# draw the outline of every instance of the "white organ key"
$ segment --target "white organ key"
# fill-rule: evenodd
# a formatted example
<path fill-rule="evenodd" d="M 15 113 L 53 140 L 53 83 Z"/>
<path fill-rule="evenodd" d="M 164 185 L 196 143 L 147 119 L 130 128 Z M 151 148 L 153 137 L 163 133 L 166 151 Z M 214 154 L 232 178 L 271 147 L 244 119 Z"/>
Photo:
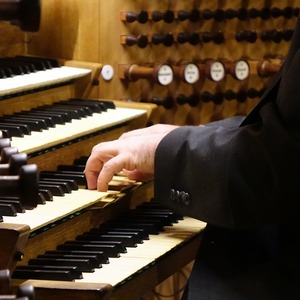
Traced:
<path fill-rule="evenodd" d="M 134 276 L 134 273 L 139 272 L 148 265 L 153 263 L 157 258 L 165 254 L 172 249 L 201 231 L 205 228 L 206 223 L 189 217 L 183 217 L 185 218 L 172 226 L 164 226 L 164 232 L 161 232 L 157 235 L 149 235 L 149 240 L 145 240 L 143 244 L 139 244 L 136 248 L 127 247 L 127 253 L 121 254 L 119 258 L 109 258 L 109 264 L 103 264 L 101 268 L 97 268 L 93 273 L 83 273 L 83 279 L 76 280 L 76 282 L 92 283 L 103 282 L 108 283 L 115 286 L 125 280 L 129 277 Z"/>
<path fill-rule="evenodd" d="M 79 78 L 91 73 L 90 69 L 79 68 L 66 66 L 62 66 L 56 68 L 48 69 L 44 71 L 38 71 L 34 73 L 19 75 L 13 77 L 5 78 L 0 78 L 0 97 L 6 96 L 17 93 L 24 92 L 43 87 L 45 87 L 61 83 L 67 82 L 74 79 Z"/>
<path fill-rule="evenodd" d="M 31 135 L 27 135 L 23 137 L 12 137 L 11 145 L 18 148 L 19 152 L 32 152 L 44 149 L 51 146 L 74 139 L 78 137 L 122 123 L 128 121 L 144 114 L 145 110 L 140 109 L 124 108 L 117 107 L 114 109 L 107 109 L 107 111 L 100 113 L 93 113 L 93 115 L 80 119 L 74 119 L 70 122 L 61 125 L 57 124 L 55 128 L 51 128 L 38 132 L 31 132 Z"/>
<path fill-rule="evenodd" d="M 110 195 L 110 192 L 99 192 L 95 190 L 79 189 L 74 191 L 70 194 L 66 194 L 61 197 L 57 196 L 53 196 L 53 201 L 47 201 L 46 204 L 40 204 L 35 208 L 31 210 L 27 210 L 23 213 L 18 213 L 16 217 L 4 216 L 3 221 L 7 223 L 22 224 L 26 224 L 30 227 L 31 231 L 36 230 L 56 221 L 90 206 L 100 201 L 105 201 L 105 198 Z"/>

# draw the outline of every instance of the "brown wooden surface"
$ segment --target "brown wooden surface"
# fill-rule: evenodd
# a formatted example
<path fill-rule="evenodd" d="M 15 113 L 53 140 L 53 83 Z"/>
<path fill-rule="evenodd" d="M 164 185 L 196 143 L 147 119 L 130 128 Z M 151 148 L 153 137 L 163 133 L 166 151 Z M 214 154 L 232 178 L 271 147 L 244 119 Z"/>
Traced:
<path fill-rule="evenodd" d="M 13 271 L 17 263 L 23 259 L 25 246 L 30 233 L 30 228 L 26 225 L 10 224 L 4 223 L 0 223 L 0 239 L 1 243 L 0 250 L 0 270 L 8 269 L 11 273 Z"/>
<path fill-rule="evenodd" d="M 235 19 L 219 22 L 212 20 L 196 22 L 182 21 L 177 20 L 171 23 L 147 21 L 144 25 L 137 22 L 129 23 L 123 20 L 126 12 L 139 12 L 144 9 L 150 14 L 156 10 L 163 12 L 168 9 L 173 10 L 176 14 L 180 10 L 198 9 L 202 11 L 206 9 L 238 9 L 242 7 L 251 8 L 276 7 L 283 8 L 287 6 L 295 7 L 300 5 L 297 0 L 249 1 L 187 1 L 133 1 L 129 0 L 119 1 L 106 1 L 92 0 L 83 2 L 79 0 L 71 1 L 48 0 L 42 2 L 42 21 L 40 31 L 36 34 L 27 34 L 27 51 L 32 54 L 56 57 L 67 59 L 96 62 L 104 65 L 108 64 L 113 67 L 115 76 L 110 81 L 106 81 L 100 76 L 98 97 L 108 99 L 130 99 L 134 101 L 146 100 L 151 102 L 154 96 L 163 99 L 169 96 L 176 98 L 180 93 L 188 96 L 194 93 L 200 94 L 206 91 L 213 93 L 224 92 L 229 89 L 236 91 L 252 88 L 260 89 L 266 86 L 271 77 L 263 78 L 257 75 L 256 66 L 264 57 L 285 57 L 290 42 L 283 41 L 279 43 L 261 41 L 259 37 L 255 43 L 235 41 L 235 33 L 244 30 L 256 30 L 259 35 L 263 30 L 276 29 L 280 30 L 294 28 L 296 17 L 286 19 L 282 17 L 265 20 L 260 18 L 242 21 Z M 145 79 L 132 82 L 120 79 L 118 75 L 119 68 L 123 65 L 151 65 L 156 63 L 177 62 L 184 60 L 192 61 L 224 58 L 230 60 L 234 60 L 244 57 L 252 61 L 251 75 L 249 79 L 241 82 L 227 76 L 221 83 L 215 83 L 203 77 L 198 83 L 191 85 L 177 79 L 168 87 L 161 86 L 150 80 Z M 184 105 L 175 105 L 170 110 L 160 106 L 152 121 L 156 123 L 195 124 L 203 123 L 235 115 L 248 113 L 257 102 L 257 98 L 248 98 L 246 102 L 240 103 L 235 100 L 229 101 L 225 100 L 217 105 L 213 103 L 201 103 L 195 107 Z M 176 37 L 179 32 L 213 32 L 219 29 L 223 30 L 225 34 L 225 42 L 219 45 L 209 42 L 194 46 L 189 44 L 175 44 L 170 47 L 150 44 L 144 48 L 123 45 L 120 41 L 120 36 L 146 34 L 150 39 L 153 34 L 162 34 L 173 33 Z"/>

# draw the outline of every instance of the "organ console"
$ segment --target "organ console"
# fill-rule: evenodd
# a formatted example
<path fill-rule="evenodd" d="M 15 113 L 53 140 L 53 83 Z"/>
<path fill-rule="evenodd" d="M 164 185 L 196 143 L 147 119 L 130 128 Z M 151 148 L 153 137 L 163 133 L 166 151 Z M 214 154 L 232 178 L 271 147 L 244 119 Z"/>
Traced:
<path fill-rule="evenodd" d="M 160 225 L 160 230 L 138 238 L 142 230 L 129 223 L 127 217 L 148 219 L 150 213 L 160 214 L 166 210 L 149 201 L 153 198 L 152 183 L 131 182 L 118 173 L 112 181 L 108 194 L 87 190 L 82 169 L 92 147 L 99 142 L 117 138 L 125 131 L 155 123 L 194 124 L 204 123 L 229 116 L 245 114 L 251 110 L 264 90 L 269 80 L 279 69 L 288 47 L 299 10 L 297 1 L 289 0 L 264 2 L 257 0 L 245 2 L 181 1 L 71 1 L 50 0 L 41 2 L 34 0 L 0 1 L 1 34 L 0 39 L 0 129 L 2 133 L 0 140 L 0 220 L 0 239 L 8 242 L 0 247 L 0 268 L 12 271 L 14 288 L 29 284 L 36 289 L 36 299 L 51 299 L 54 291 L 59 299 L 137 299 L 192 260 L 199 244 L 204 223 L 180 216 L 171 223 Z M 95 230 L 105 241 L 113 235 L 132 245 L 121 246 L 117 257 L 109 257 L 102 251 L 82 250 L 81 246 L 100 249 L 99 240 L 95 238 Z M 71 263 L 76 260 L 79 265 L 60 268 L 48 264 Z M 39 4 L 43 8 L 40 22 Z M 112 76 L 113 70 L 118 70 L 118 76 Z M 107 73 L 103 72 L 105 66 L 109 67 Z"/>
<path fill-rule="evenodd" d="M 0 225 L 0 234 L 7 242 L 6 248 L 1 246 L 0 268 L 12 271 L 12 282 L 15 287 L 33 286 L 37 299 L 51 299 L 54 291 L 58 298 L 95 299 L 131 299 L 139 297 L 184 266 L 192 260 L 201 239 L 201 230 L 206 226 L 202 222 L 176 215 L 150 200 L 153 196 L 152 183 L 141 183 L 130 181 L 120 174 L 115 176 L 110 184 L 108 193 L 87 190 L 83 171 L 85 163 L 93 145 L 101 141 L 117 137 L 122 133 L 131 129 L 145 126 L 156 105 L 140 104 L 80 97 L 76 86 L 81 86 L 81 80 L 90 81 L 93 77 L 91 68 L 66 67 L 57 62 L 55 66 L 35 71 L 43 80 L 35 84 L 33 79 L 30 87 L 18 82 L 16 88 L 3 86 L 2 100 L 6 105 L 1 107 L 0 130 L 6 135 L 0 138 L 1 153 L 0 170 L 0 211 L 3 216 Z M 40 62 L 46 59 L 22 56 L 22 64 Z M 30 74 L 17 74 L 0 80 L 19 79 Z M 49 81 L 41 74 L 49 72 Z M 69 70 L 77 75 L 69 77 Z M 66 77 L 60 74 L 66 68 Z M 58 78 L 51 72 L 54 68 Z M 18 56 L 15 61 L 19 63 Z"/>

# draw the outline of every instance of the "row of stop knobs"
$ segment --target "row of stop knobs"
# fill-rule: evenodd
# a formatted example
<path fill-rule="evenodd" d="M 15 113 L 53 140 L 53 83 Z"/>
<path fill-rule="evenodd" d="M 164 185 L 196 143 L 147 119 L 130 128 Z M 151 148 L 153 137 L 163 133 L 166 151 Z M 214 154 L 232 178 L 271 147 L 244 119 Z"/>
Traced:
<path fill-rule="evenodd" d="M 283 17 L 287 19 L 298 16 L 299 12 L 299 7 L 294 8 L 290 6 L 287 6 L 283 8 L 275 7 L 265 7 L 261 9 L 253 8 L 226 9 L 218 9 L 214 10 L 208 9 L 201 10 L 197 9 L 185 10 L 171 10 L 169 9 L 165 11 L 148 11 L 142 10 L 138 12 L 134 12 L 130 11 L 120 13 L 120 19 L 129 23 L 136 22 L 143 24 L 149 21 L 156 22 L 162 21 L 167 23 L 171 23 L 176 20 L 180 21 L 184 21 L 188 20 L 192 22 L 204 21 L 209 20 L 222 21 L 234 19 L 245 20 L 260 18 L 264 20 L 268 19 L 273 18 Z"/>
<path fill-rule="evenodd" d="M 234 91 L 230 89 L 221 92 L 217 92 L 213 93 L 211 92 L 205 91 L 201 93 L 193 93 L 189 95 L 182 94 L 174 95 L 170 95 L 163 98 L 161 97 L 150 97 L 146 99 L 140 99 L 139 102 L 149 103 L 153 103 L 166 109 L 171 109 L 177 105 L 188 105 L 192 107 L 196 107 L 202 103 L 207 103 L 222 104 L 225 100 L 230 101 L 234 100 L 239 103 L 243 103 L 247 101 L 247 99 L 258 98 L 265 92 L 265 88 L 260 89 L 250 88 L 247 90 Z"/>
<path fill-rule="evenodd" d="M 228 39 L 232 39 L 232 33 L 229 33 L 228 38 L 223 30 L 218 30 L 214 32 L 193 32 L 189 33 L 183 32 L 179 32 L 178 34 L 170 33 L 162 34 L 158 33 L 150 35 L 144 34 L 135 35 L 131 34 L 125 35 L 121 35 L 120 39 L 120 43 L 127 46 L 133 46 L 135 45 L 141 48 L 145 48 L 148 44 L 157 45 L 163 45 L 168 47 L 174 45 L 175 43 L 179 44 L 183 44 L 188 43 L 192 45 L 197 45 L 201 43 L 207 43 L 212 42 L 216 44 L 222 44 Z M 279 43 L 282 41 L 290 41 L 292 37 L 294 30 L 289 28 L 281 30 L 275 29 L 265 30 L 259 33 L 254 30 L 247 30 L 239 31 L 234 34 L 234 39 L 238 42 L 242 42 L 255 43 L 259 39 L 264 42 L 270 42 Z"/>
<path fill-rule="evenodd" d="M 143 65 L 133 64 L 129 65 L 123 64 L 119 65 L 119 78 L 128 81 L 136 81 L 140 79 L 145 79 L 152 80 L 161 85 L 166 86 L 172 83 L 174 79 L 183 81 L 189 84 L 195 84 L 202 78 L 206 78 L 215 82 L 219 82 L 223 80 L 226 75 L 230 75 L 237 80 L 246 80 L 250 75 L 250 65 L 246 59 L 240 59 L 236 61 L 216 60 L 207 60 L 204 62 L 183 62 L 175 64 L 161 63 L 163 64 Z M 266 59 L 261 61 L 256 64 L 256 71 L 259 76 L 264 77 L 273 76 L 279 69 L 282 63 L 274 63 L 271 61 Z"/>

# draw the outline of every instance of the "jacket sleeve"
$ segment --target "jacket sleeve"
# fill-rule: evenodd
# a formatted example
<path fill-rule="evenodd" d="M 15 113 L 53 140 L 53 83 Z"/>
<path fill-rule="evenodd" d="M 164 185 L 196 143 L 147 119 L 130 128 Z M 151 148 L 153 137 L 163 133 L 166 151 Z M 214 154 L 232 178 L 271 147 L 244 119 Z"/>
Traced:
<path fill-rule="evenodd" d="M 161 202 L 182 214 L 197 218 L 210 224 L 228 228 L 240 229 L 251 228 L 261 225 L 295 218 L 300 215 L 300 127 L 291 127 L 286 125 L 286 121 L 279 112 L 276 101 L 269 101 L 259 109 L 259 119 L 250 124 L 239 126 L 241 121 L 235 118 L 217 122 L 203 127 L 193 126 L 182 126 L 170 133 L 159 143 L 155 157 L 155 167 L 154 190 L 155 199 Z M 300 111 L 298 115 L 300 120 Z"/>
<path fill-rule="evenodd" d="M 170 133 L 159 143 L 155 157 L 154 197 L 179 213 L 194 217 L 213 225 L 236 229 L 253 228 L 260 225 L 289 221 L 300 217 L 300 86 L 299 82 L 300 58 L 300 15 L 299 15 L 290 48 L 282 68 L 269 88 L 262 97 L 260 102 L 241 124 L 237 118 L 225 120 L 210 124 L 204 127 L 192 126 L 182 126 Z"/>

